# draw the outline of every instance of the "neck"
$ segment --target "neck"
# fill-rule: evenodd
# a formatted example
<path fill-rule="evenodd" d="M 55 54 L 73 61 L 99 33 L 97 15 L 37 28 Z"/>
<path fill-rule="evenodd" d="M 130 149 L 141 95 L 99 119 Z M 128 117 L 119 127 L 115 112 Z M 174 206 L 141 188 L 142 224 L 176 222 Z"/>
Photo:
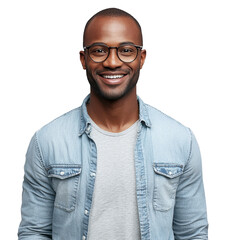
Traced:
<path fill-rule="evenodd" d="M 113 101 L 108 100 L 100 97 L 96 95 L 91 92 L 90 96 L 90 100 L 87 106 L 87 110 L 89 115 L 96 124 L 103 129 L 107 131 L 114 132 L 120 132 L 125 130 L 128 128 L 139 119 L 139 110 L 136 93 L 136 88 L 132 91 L 124 97 L 120 99 Z"/>

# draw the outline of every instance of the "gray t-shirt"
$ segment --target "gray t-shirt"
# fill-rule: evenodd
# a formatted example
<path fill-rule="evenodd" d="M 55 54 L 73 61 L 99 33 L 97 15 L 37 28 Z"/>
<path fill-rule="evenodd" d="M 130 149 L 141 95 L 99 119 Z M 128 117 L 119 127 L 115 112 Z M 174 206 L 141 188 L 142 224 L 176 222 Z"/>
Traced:
<path fill-rule="evenodd" d="M 100 128 L 92 121 L 92 127 L 91 138 L 95 141 L 97 148 L 97 170 L 92 203 L 89 220 L 88 239 L 91 240 L 100 240 L 104 239 L 111 240 L 140 240 L 140 235 L 139 218 L 138 214 L 136 194 L 135 165 L 134 167 L 134 152 L 137 134 L 138 121 L 125 131 L 118 133 L 107 132 Z"/>

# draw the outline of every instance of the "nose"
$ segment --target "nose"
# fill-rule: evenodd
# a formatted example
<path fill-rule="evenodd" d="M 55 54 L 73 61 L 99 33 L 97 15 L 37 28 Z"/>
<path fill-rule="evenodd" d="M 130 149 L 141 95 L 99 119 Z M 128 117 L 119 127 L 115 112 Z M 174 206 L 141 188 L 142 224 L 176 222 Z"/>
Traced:
<path fill-rule="evenodd" d="M 109 54 L 108 58 L 103 62 L 103 66 L 106 67 L 113 69 L 120 67 L 123 63 L 118 57 L 117 53 L 117 49 L 113 48 L 111 48 Z"/>

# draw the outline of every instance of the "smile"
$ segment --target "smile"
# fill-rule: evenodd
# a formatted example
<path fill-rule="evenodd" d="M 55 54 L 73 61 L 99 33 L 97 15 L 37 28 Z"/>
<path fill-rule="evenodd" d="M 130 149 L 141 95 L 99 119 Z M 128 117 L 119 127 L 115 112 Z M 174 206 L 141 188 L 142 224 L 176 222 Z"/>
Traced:
<path fill-rule="evenodd" d="M 118 79 L 124 77 L 124 75 L 103 75 L 104 78 L 109 79 Z"/>
<path fill-rule="evenodd" d="M 127 74 L 122 73 L 108 74 L 103 73 L 103 74 L 100 75 L 101 79 L 105 84 L 111 86 L 109 85 L 114 86 L 119 85 L 123 83 L 125 81 Z"/>

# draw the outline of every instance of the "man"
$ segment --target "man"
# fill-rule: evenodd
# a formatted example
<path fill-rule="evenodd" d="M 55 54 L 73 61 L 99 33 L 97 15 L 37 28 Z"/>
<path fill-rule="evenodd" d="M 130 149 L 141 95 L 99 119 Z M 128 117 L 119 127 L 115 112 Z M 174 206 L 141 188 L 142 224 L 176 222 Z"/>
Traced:
<path fill-rule="evenodd" d="M 146 56 L 146 51 L 142 49 L 143 42 L 141 28 L 138 22 L 130 14 L 118 9 L 105 9 L 95 15 L 88 21 L 84 31 L 84 51 L 80 52 L 81 63 L 86 72 L 90 87 L 90 94 L 84 101 L 81 107 L 71 111 L 53 121 L 35 133 L 30 143 L 26 157 L 25 172 L 23 187 L 22 220 L 19 229 L 19 239 L 86 240 L 120 240 L 174 240 L 207 239 L 207 221 L 205 200 L 202 176 L 200 152 L 195 137 L 189 129 L 155 109 L 144 103 L 136 94 L 136 84 Z"/>

